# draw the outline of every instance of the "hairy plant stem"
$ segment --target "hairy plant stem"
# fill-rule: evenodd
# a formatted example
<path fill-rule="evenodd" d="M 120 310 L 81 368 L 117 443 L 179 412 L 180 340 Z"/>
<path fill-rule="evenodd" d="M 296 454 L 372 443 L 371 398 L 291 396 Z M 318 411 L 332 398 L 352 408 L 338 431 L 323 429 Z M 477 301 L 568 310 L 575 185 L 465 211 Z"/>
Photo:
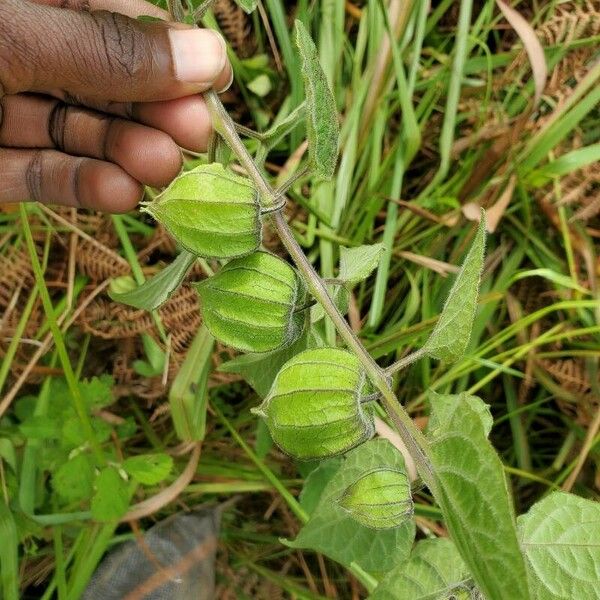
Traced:
<path fill-rule="evenodd" d="M 325 284 L 306 257 L 291 230 L 281 210 L 271 214 L 270 218 L 282 242 L 306 283 L 311 293 L 320 304 L 333 323 L 342 339 L 357 356 L 371 381 L 381 392 L 383 405 L 415 462 L 421 478 L 434 494 L 437 490 L 436 479 L 428 457 L 429 452 L 427 441 L 400 404 L 393 391 L 388 377 L 363 346 L 335 305 L 326 288 Z M 266 208 L 275 206 L 279 202 L 278 194 L 267 181 L 238 135 L 235 124 L 223 106 L 217 94 L 213 91 L 208 91 L 203 95 L 212 119 L 214 128 L 232 150 L 254 184 Z"/>

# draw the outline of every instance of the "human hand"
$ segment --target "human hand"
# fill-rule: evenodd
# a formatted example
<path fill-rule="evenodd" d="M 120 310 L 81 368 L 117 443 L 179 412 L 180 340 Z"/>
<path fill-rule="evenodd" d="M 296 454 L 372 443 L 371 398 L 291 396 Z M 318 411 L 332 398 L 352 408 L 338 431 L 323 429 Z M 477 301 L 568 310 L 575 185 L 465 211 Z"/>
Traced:
<path fill-rule="evenodd" d="M 216 33 L 171 23 L 139 21 L 134 18 L 142 14 L 165 19 L 167 13 L 142 0 L 0 0 L 0 203 L 32 200 L 111 212 L 126 212 L 136 205 L 143 193 L 143 184 L 160 187 L 168 184 L 179 172 L 182 162 L 179 146 L 198 152 L 205 151 L 211 131 L 209 115 L 199 92 L 212 88 L 221 91 L 231 85 L 232 73 L 223 39 Z"/>

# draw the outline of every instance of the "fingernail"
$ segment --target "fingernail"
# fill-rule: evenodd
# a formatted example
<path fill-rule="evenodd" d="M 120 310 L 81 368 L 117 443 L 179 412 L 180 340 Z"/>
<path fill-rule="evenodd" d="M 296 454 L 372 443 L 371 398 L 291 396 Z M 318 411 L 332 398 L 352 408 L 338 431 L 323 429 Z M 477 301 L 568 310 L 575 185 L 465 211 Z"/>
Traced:
<path fill-rule="evenodd" d="M 186 29 L 178 30 L 174 29 L 169 32 L 173 53 L 174 66 L 177 79 L 191 84 L 212 84 L 224 69 L 227 59 L 226 44 L 222 36 L 216 32 L 206 29 Z"/>
<path fill-rule="evenodd" d="M 231 70 L 230 77 L 227 84 L 216 92 L 220 94 L 226 91 L 230 88 L 233 83 L 234 79 L 234 73 L 232 68 Z"/>

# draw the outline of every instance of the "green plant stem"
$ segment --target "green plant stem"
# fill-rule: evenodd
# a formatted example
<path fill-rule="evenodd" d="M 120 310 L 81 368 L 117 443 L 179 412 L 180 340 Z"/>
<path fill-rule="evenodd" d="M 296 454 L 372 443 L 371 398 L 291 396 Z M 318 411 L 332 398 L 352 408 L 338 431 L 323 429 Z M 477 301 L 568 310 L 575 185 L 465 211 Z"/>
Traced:
<path fill-rule="evenodd" d="M 434 494 L 437 489 L 436 480 L 428 456 L 428 444 L 424 436 L 416 427 L 410 417 L 401 406 L 392 389 L 388 377 L 367 351 L 336 307 L 327 290 L 325 285 L 300 247 L 282 213 L 279 211 L 272 214 L 270 218 L 282 242 L 306 283 L 311 293 L 321 305 L 333 323 L 340 336 L 350 349 L 356 354 L 372 382 L 379 390 L 387 413 L 397 429 L 403 441 L 416 464 L 422 479 Z M 214 128 L 230 147 L 256 187 L 260 196 L 267 207 L 274 206 L 277 202 L 277 194 L 269 184 L 239 137 L 233 121 L 224 108 L 217 94 L 212 90 L 203 95 L 212 119 Z"/>
<path fill-rule="evenodd" d="M 52 303 L 44 279 L 28 220 L 27 210 L 25 204 L 20 204 L 20 214 L 25 238 L 37 287 L 54 341 L 56 349 L 72 399 L 75 411 L 80 421 L 86 438 L 89 442 L 99 465 L 105 464 L 105 458 L 95 433 L 72 366 L 70 360 L 62 333 L 57 323 Z"/>

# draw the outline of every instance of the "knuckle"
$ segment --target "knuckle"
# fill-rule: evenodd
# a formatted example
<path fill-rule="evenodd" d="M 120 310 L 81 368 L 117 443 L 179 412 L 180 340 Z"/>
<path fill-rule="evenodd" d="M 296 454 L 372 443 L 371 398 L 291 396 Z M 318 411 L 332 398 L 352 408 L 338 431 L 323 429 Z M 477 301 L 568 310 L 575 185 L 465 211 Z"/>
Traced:
<path fill-rule="evenodd" d="M 44 168 L 44 157 L 43 152 L 38 150 L 32 154 L 26 169 L 25 178 L 26 185 L 30 199 L 39 202 L 42 200 L 42 188 Z"/>
<path fill-rule="evenodd" d="M 55 104 L 50 113 L 48 121 L 48 134 L 54 146 L 58 149 L 64 151 L 66 147 L 66 127 L 68 106 L 63 102 L 58 101 Z"/>
<path fill-rule="evenodd" d="M 134 20 L 120 14 L 100 11 L 91 13 L 89 18 L 93 20 L 97 36 L 97 46 L 100 54 L 101 64 L 105 66 L 113 78 L 116 77 L 129 80 L 143 76 L 148 67 L 149 57 L 148 41 L 143 31 L 139 28 Z"/>

